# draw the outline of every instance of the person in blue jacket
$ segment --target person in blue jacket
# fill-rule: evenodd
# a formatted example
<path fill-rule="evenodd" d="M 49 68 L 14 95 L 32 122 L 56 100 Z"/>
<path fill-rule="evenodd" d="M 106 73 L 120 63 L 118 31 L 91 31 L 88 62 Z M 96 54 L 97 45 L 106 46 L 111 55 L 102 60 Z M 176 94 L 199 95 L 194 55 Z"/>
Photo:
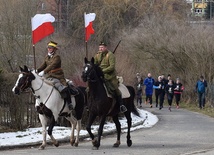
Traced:
<path fill-rule="evenodd" d="M 152 78 L 152 74 L 150 73 L 148 73 L 148 77 L 144 80 L 145 89 L 146 99 L 146 103 L 150 103 L 150 107 L 152 108 L 152 100 L 153 90 L 153 86 L 155 82 L 156 81 Z"/>
<path fill-rule="evenodd" d="M 205 107 L 205 88 L 207 87 L 207 83 L 203 76 L 200 76 L 200 79 L 197 81 L 196 86 L 196 90 L 198 94 L 199 106 L 200 110 L 201 109 Z"/>

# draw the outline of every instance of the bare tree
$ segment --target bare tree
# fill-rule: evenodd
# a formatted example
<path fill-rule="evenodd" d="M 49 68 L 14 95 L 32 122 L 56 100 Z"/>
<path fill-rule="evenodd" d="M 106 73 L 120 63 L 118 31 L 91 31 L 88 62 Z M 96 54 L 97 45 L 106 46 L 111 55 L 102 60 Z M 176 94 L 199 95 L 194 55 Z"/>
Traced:
<path fill-rule="evenodd" d="M 1 46 L 0 50 L 1 60 L 1 66 L 6 70 L 14 72 L 16 68 L 16 65 L 22 63 L 27 63 L 27 58 L 26 56 L 31 54 L 31 25 L 30 21 L 32 16 L 36 11 L 36 9 L 32 9 L 32 8 L 36 8 L 36 3 L 32 0 L 20 0 L 16 1 L 16 0 L 7 1 L 1 0 L 0 3 L 1 8 L 0 10 L 1 14 L 0 19 L 1 17 L 0 28 L 0 40 Z"/>

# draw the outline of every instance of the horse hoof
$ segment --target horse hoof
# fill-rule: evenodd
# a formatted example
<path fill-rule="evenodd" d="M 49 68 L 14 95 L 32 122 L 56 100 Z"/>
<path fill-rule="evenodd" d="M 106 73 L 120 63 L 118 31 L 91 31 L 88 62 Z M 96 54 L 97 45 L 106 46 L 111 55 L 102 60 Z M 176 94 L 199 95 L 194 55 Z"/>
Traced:
<path fill-rule="evenodd" d="M 92 144 L 95 148 L 98 143 L 97 139 L 95 139 L 92 141 Z"/>
<path fill-rule="evenodd" d="M 127 140 L 127 145 L 128 147 L 132 146 L 132 140 Z"/>
<path fill-rule="evenodd" d="M 92 150 L 98 150 L 100 148 L 98 147 L 94 147 L 96 146 L 92 147 Z"/>
<path fill-rule="evenodd" d="M 115 147 L 119 147 L 121 145 L 118 143 L 116 143 L 112 146 Z"/>
<path fill-rule="evenodd" d="M 37 149 L 42 150 L 46 149 L 44 148 L 46 147 L 42 145 Z"/>
<path fill-rule="evenodd" d="M 74 143 L 74 146 L 77 147 L 78 147 L 78 143 Z"/>
<path fill-rule="evenodd" d="M 75 140 L 71 140 L 73 141 L 70 141 L 71 146 L 74 146 L 75 142 Z"/>
<path fill-rule="evenodd" d="M 59 145 L 59 142 L 58 142 L 53 145 L 56 147 L 60 146 Z"/>

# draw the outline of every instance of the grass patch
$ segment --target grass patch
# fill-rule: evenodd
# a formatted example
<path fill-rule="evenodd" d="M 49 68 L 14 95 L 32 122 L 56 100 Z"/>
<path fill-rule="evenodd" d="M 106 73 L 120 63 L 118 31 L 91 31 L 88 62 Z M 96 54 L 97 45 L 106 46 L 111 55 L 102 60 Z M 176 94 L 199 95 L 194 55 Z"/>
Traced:
<path fill-rule="evenodd" d="M 185 103 L 181 103 L 180 106 L 182 108 L 187 109 L 187 110 L 196 112 L 204 114 L 214 118 L 214 110 L 213 106 L 209 103 L 206 103 L 205 108 L 203 109 L 198 108 L 198 104 L 188 103 L 190 104 Z"/>

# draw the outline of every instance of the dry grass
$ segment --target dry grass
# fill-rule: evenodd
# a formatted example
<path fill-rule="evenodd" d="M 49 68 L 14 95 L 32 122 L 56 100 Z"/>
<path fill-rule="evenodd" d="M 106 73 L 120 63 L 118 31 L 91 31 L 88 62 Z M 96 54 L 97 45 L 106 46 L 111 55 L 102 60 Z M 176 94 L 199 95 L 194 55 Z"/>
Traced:
<path fill-rule="evenodd" d="M 179 107 L 186 109 L 190 111 L 197 112 L 202 114 L 207 115 L 214 118 L 214 110 L 213 106 L 209 103 L 206 104 L 204 109 L 201 109 L 197 107 L 199 106 L 195 103 L 196 104 L 192 103 L 192 104 L 181 103 L 181 106 Z"/>

